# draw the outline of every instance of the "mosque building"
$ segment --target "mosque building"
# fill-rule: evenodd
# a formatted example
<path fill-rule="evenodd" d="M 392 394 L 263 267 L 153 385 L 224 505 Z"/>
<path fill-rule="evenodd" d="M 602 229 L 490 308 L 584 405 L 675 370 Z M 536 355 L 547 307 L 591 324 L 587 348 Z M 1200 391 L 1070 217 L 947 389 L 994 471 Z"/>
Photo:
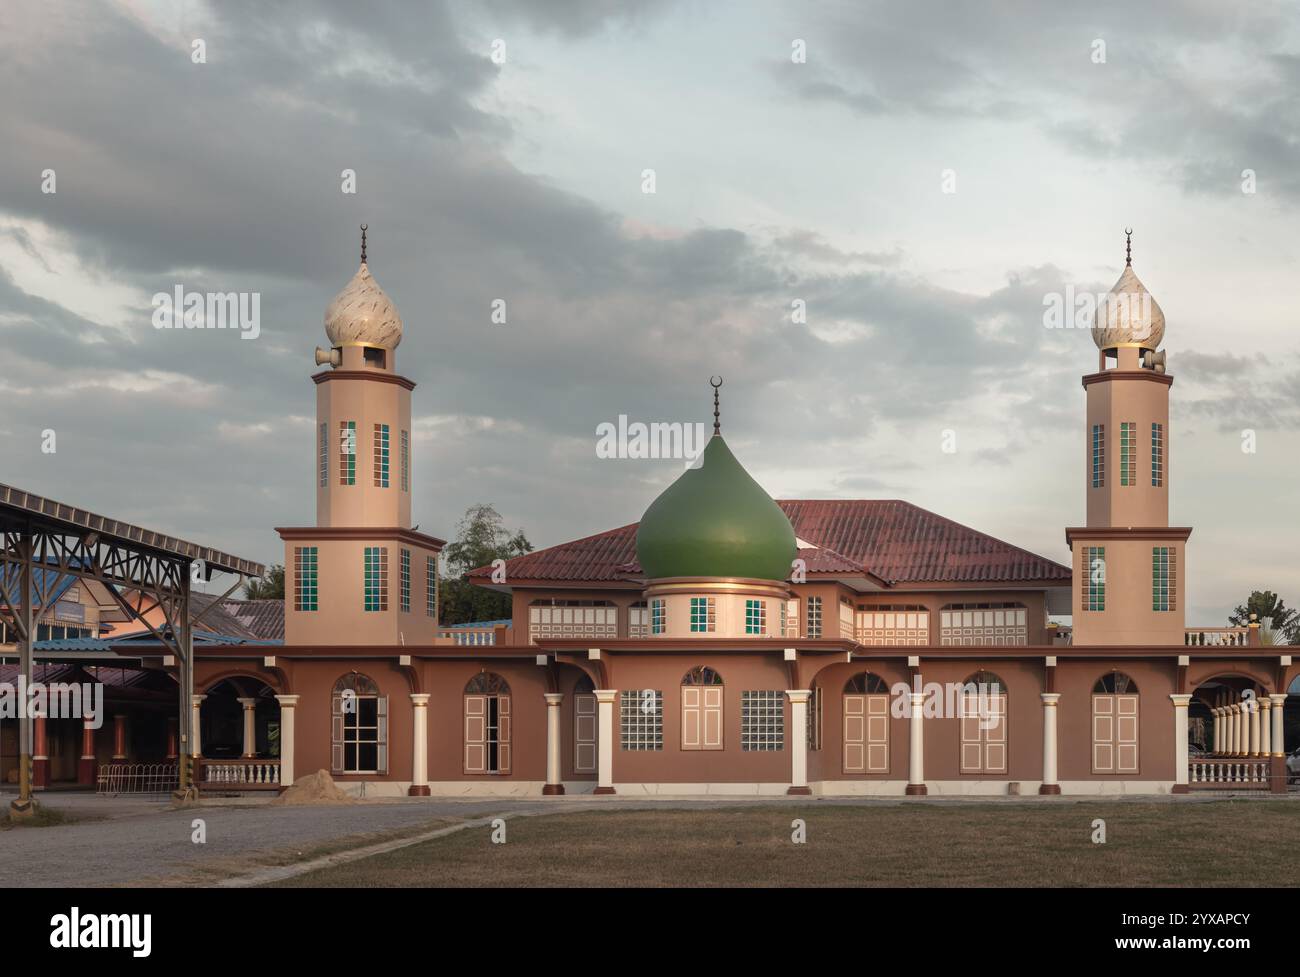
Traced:
<path fill-rule="evenodd" d="M 899 500 L 773 500 L 747 472 L 724 438 L 715 387 L 715 428 L 698 464 L 675 478 L 636 522 L 472 572 L 472 582 L 511 595 L 512 618 L 482 630 L 442 628 L 437 617 L 441 541 L 412 527 L 412 381 L 397 371 L 403 320 L 368 268 L 363 237 L 362 264 L 325 313 L 326 348 L 317 351 L 313 526 L 280 528 L 287 570 L 283 640 L 196 645 L 195 729 L 209 732 L 216 703 L 243 738 L 236 755 L 205 756 L 201 735 L 193 746 L 205 788 L 273 789 L 322 768 L 348 789 L 369 794 L 1059 794 L 1162 793 L 1213 789 L 1285 790 L 1284 742 L 1297 734 L 1286 694 L 1300 673 L 1287 650 L 1262 644 L 1258 628 L 1188 628 L 1185 616 L 1191 528 L 1170 525 L 1171 441 L 1163 314 L 1128 262 L 1095 322 L 1098 368 L 1084 375 L 1083 525 L 1067 529 L 1068 567 Z"/>

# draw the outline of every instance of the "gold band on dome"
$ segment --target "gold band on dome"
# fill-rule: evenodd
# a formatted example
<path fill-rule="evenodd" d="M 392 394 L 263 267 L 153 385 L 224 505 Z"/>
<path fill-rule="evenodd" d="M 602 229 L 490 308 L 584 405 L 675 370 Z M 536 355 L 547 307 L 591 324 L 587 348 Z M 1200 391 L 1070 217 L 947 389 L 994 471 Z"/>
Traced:
<path fill-rule="evenodd" d="M 385 346 L 377 344 L 359 341 L 347 341 L 338 343 L 335 348 L 352 347 L 371 348 L 376 349 L 391 350 L 396 347 Z"/>
<path fill-rule="evenodd" d="M 738 594 L 754 594 L 777 597 L 789 597 L 790 592 L 788 584 L 751 578 L 665 578 L 661 581 L 648 581 L 644 593 L 646 597 L 685 593 L 698 594 L 708 592 Z"/>
<path fill-rule="evenodd" d="M 1119 343 L 1107 343 L 1098 347 L 1104 350 L 1123 348 L 1129 348 L 1146 349 L 1155 351 L 1159 344 L 1131 342 L 1121 342 Z"/>

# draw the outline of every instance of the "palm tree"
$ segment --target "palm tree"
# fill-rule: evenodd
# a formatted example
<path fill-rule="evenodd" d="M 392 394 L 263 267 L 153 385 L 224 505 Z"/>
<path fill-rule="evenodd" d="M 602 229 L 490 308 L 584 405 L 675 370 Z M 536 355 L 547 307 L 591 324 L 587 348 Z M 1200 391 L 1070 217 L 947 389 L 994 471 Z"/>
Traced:
<path fill-rule="evenodd" d="M 1300 635 L 1300 612 L 1286 606 L 1276 593 L 1271 591 L 1253 591 L 1244 605 L 1238 605 L 1229 617 L 1229 623 L 1234 626 L 1244 626 L 1250 623 L 1251 613 L 1255 615 L 1261 624 L 1275 633 L 1274 642 L 1280 637 L 1285 644 L 1294 644 Z"/>

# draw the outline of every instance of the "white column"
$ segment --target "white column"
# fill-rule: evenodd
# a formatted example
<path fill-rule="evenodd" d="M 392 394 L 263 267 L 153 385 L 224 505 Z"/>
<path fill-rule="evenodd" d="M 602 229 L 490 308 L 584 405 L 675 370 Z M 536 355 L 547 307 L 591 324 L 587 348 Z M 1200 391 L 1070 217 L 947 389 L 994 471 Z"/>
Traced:
<path fill-rule="evenodd" d="M 1052 795 L 1060 794 L 1057 764 L 1057 708 L 1060 697 L 1060 693 L 1039 693 L 1043 706 L 1043 767 L 1042 784 L 1039 790 L 1039 794 Z"/>
<path fill-rule="evenodd" d="M 192 741 L 190 745 L 191 756 L 198 757 L 202 756 L 200 729 L 201 729 L 200 714 L 201 703 L 208 697 L 203 694 L 192 694 L 192 718 L 191 725 Z"/>
<path fill-rule="evenodd" d="M 1170 697 L 1174 705 L 1175 737 L 1175 772 L 1173 792 L 1178 793 L 1188 792 L 1188 705 L 1191 698 L 1191 694 L 1171 694 Z"/>
<path fill-rule="evenodd" d="M 1213 707 L 1211 711 L 1213 716 L 1213 739 L 1211 751 L 1214 754 L 1219 754 L 1222 750 L 1222 711 L 1221 707 Z"/>
<path fill-rule="evenodd" d="M 1285 755 L 1283 724 L 1284 713 L 1283 704 L 1287 697 L 1286 693 L 1280 694 L 1270 694 L 1269 698 L 1272 703 L 1272 733 L 1271 740 L 1272 756 L 1280 757 Z"/>
<path fill-rule="evenodd" d="M 543 787 L 543 794 L 550 796 L 563 795 L 565 791 L 562 783 L 561 764 L 561 706 L 564 695 L 556 693 L 545 693 L 544 697 L 547 705 L 547 766 L 546 781 Z"/>
<path fill-rule="evenodd" d="M 1260 754 L 1260 727 L 1261 711 L 1257 699 L 1253 699 L 1248 703 L 1249 727 L 1248 752 L 1250 756 L 1257 758 Z"/>
<path fill-rule="evenodd" d="M 290 786 L 294 781 L 295 770 L 294 763 L 295 741 L 295 708 L 299 699 L 299 695 L 275 695 L 280 707 L 280 782 L 282 786 Z"/>
<path fill-rule="evenodd" d="M 240 697 L 237 701 L 243 706 L 243 746 L 242 757 L 249 758 L 256 756 L 255 710 L 257 703 L 257 699 Z"/>
<path fill-rule="evenodd" d="M 1230 756 L 1235 756 L 1239 754 L 1239 734 L 1240 730 L 1239 715 L 1239 705 L 1233 704 L 1228 707 L 1228 718 L 1229 728 L 1228 749 L 1227 751 Z"/>
<path fill-rule="evenodd" d="M 597 701 L 598 771 L 597 785 L 593 793 L 600 794 L 611 794 L 616 793 L 612 783 L 613 741 L 613 705 L 618 690 L 593 690 Z"/>
<path fill-rule="evenodd" d="M 1261 696 L 1258 704 L 1262 710 L 1260 721 L 1260 756 L 1265 757 L 1271 756 L 1271 700 L 1266 696 Z"/>
<path fill-rule="evenodd" d="M 797 795 L 807 795 L 812 794 L 807 782 L 807 712 L 812 690 L 785 690 L 791 704 L 791 785 L 786 794 Z"/>
<path fill-rule="evenodd" d="M 412 783 L 408 790 L 408 796 L 430 796 L 430 789 L 428 783 L 427 719 L 430 694 L 424 693 L 410 693 L 413 720 L 412 731 Z"/>
<path fill-rule="evenodd" d="M 913 691 L 909 693 L 910 698 L 909 751 L 909 782 L 906 788 L 906 794 L 916 796 L 925 795 L 927 791 L 924 779 L 924 739 L 923 716 L 925 693 Z"/>

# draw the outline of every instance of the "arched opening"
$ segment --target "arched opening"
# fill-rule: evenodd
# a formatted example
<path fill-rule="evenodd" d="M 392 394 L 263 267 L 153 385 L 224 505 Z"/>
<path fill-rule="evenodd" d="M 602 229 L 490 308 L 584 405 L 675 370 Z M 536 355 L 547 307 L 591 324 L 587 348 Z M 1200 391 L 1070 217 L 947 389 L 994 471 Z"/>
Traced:
<path fill-rule="evenodd" d="M 1092 690 L 1092 772 L 1096 774 L 1137 774 L 1139 769 L 1139 696 L 1136 682 L 1125 673 L 1113 670 L 1098 678 Z"/>
<path fill-rule="evenodd" d="M 502 676 L 484 670 L 472 677 L 464 688 L 464 770 L 465 774 L 492 775 L 508 775 L 511 771 L 511 691 L 508 683 Z"/>
<path fill-rule="evenodd" d="M 1008 771 L 1007 685 L 998 675 L 982 669 L 967 678 L 960 698 L 959 733 L 959 772 L 968 775 L 1006 775 Z"/>
<path fill-rule="evenodd" d="M 1197 686 L 1188 705 L 1188 781 L 1192 788 L 1230 787 L 1243 790 L 1262 790 L 1270 787 L 1271 754 L 1283 747 L 1274 746 L 1275 735 L 1283 732 L 1283 726 L 1265 687 L 1253 677 L 1239 674 L 1225 674 L 1207 678 Z"/>
<path fill-rule="evenodd" d="M 870 672 L 863 672 L 851 676 L 844 685 L 842 697 L 843 732 L 842 769 L 844 773 L 871 774 L 887 774 L 889 769 L 889 686 L 880 676 Z"/>
<path fill-rule="evenodd" d="M 724 686 L 722 678 L 714 669 L 706 666 L 696 666 L 684 675 L 681 684 L 681 749 L 686 750 L 723 750 L 723 714 Z"/>
<path fill-rule="evenodd" d="M 388 770 L 388 697 L 382 694 L 378 684 L 368 675 L 354 671 L 339 677 L 332 690 L 331 763 L 333 772 L 340 774 L 386 774 Z"/>
<path fill-rule="evenodd" d="M 242 676 L 235 676 L 218 681 L 208 688 L 200 705 L 199 745 L 204 758 L 218 760 L 279 758 L 280 752 L 280 711 L 274 688 L 255 678 Z"/>

